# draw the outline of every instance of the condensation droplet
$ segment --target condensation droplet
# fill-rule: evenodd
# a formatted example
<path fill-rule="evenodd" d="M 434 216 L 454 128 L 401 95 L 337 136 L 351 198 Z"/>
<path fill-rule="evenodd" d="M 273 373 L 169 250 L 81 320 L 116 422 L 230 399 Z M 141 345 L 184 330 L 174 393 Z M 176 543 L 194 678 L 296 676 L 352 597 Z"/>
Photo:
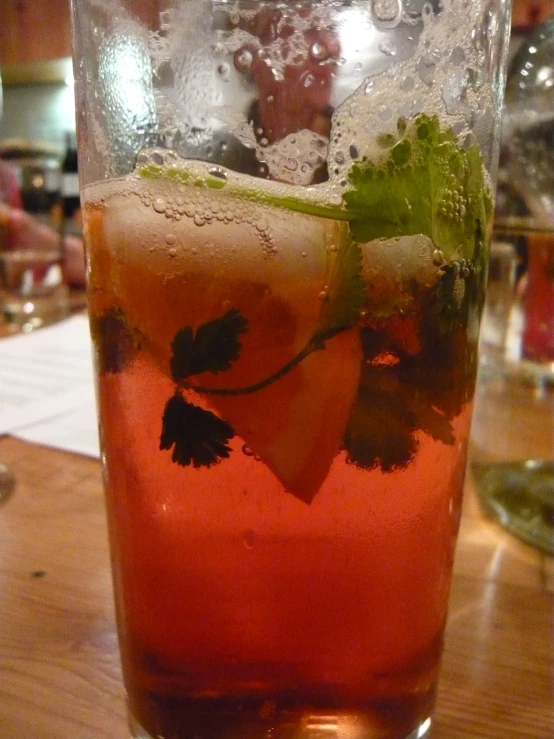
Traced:
<path fill-rule="evenodd" d="M 386 121 L 391 119 L 393 113 L 392 109 L 387 106 L 381 106 L 378 113 L 379 117 L 382 121 Z"/>
<path fill-rule="evenodd" d="M 310 49 L 310 54 L 315 60 L 319 61 L 323 61 L 327 59 L 329 55 L 329 52 L 327 48 L 323 43 L 319 42 L 315 42 Z"/>
<path fill-rule="evenodd" d="M 457 45 L 451 52 L 450 59 L 453 65 L 458 66 L 464 62 L 466 58 L 465 52 L 463 48 Z"/>
<path fill-rule="evenodd" d="M 395 56 L 397 52 L 396 45 L 392 39 L 385 37 L 380 42 L 378 46 L 380 51 L 384 54 L 388 56 Z"/>
<path fill-rule="evenodd" d="M 371 5 L 374 24 L 378 27 L 387 28 L 395 27 L 401 21 L 403 10 L 401 0 L 373 0 Z"/>
<path fill-rule="evenodd" d="M 218 178 L 223 180 L 227 180 L 227 171 L 219 167 L 213 167 L 208 170 L 208 171 L 210 175 Z"/>
<path fill-rule="evenodd" d="M 252 549 L 256 542 L 256 536 L 255 532 L 249 529 L 244 532 L 242 538 L 244 546 L 248 549 Z"/>
<path fill-rule="evenodd" d="M 400 86 L 400 88 L 403 92 L 407 92 L 411 91 L 414 87 L 415 85 L 415 81 L 413 77 L 412 76 L 409 76 L 405 77 Z"/>
<path fill-rule="evenodd" d="M 230 66 L 226 63 L 220 63 L 217 68 L 217 72 L 220 78 L 227 80 L 229 76 Z"/>
<path fill-rule="evenodd" d="M 245 72 L 249 70 L 251 66 L 253 58 L 251 52 L 246 49 L 240 49 L 235 52 L 234 59 L 234 65 L 236 69 L 240 72 Z"/>

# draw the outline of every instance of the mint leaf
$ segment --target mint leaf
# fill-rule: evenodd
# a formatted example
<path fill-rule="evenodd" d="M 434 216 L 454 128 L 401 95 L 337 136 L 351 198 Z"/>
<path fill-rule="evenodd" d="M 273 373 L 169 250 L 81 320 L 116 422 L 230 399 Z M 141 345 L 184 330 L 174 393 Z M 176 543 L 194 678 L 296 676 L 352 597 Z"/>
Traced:
<path fill-rule="evenodd" d="M 364 243 L 375 239 L 420 234 L 427 235 L 447 259 L 457 256 L 471 260 L 486 231 L 486 223 L 491 213 L 491 199 L 485 182 L 481 155 L 476 145 L 464 151 L 451 129 L 441 129 L 438 118 L 420 114 L 407 126 L 403 138 L 394 145 L 384 160 L 377 163 L 367 161 L 354 164 L 348 178 L 353 188 L 343 194 L 344 201 L 348 208 L 351 232 L 355 240 Z"/>
<path fill-rule="evenodd" d="M 362 277 L 362 254 L 360 246 L 346 232 L 345 226 L 341 226 L 340 242 L 326 292 L 324 305 L 318 321 L 313 343 L 322 342 L 340 332 L 356 324 L 360 317 L 360 311 L 365 301 L 367 286 Z"/>
<path fill-rule="evenodd" d="M 416 427 L 414 416 L 395 375 L 390 369 L 372 366 L 364 362 L 359 392 L 344 437 L 344 446 L 347 452 L 347 462 L 363 469 L 379 468 L 385 473 L 405 468 L 411 461 L 419 447 L 414 434 Z"/>
<path fill-rule="evenodd" d="M 178 383 L 190 376 L 208 371 L 214 374 L 230 369 L 232 362 L 238 360 L 240 355 L 241 345 L 238 337 L 248 330 L 248 322 L 237 309 L 231 309 L 219 318 L 208 322 L 200 326 L 194 335 L 193 329 L 189 326 L 177 332 L 171 346 L 172 356 L 170 365 L 173 379 Z"/>
<path fill-rule="evenodd" d="M 190 403 L 177 391 L 166 403 L 162 423 L 162 431 L 160 441 L 160 450 L 170 450 L 173 446 L 172 461 L 182 466 L 209 467 L 220 462 L 224 458 L 228 458 L 232 448 L 226 444 L 234 435 L 234 430 L 229 424 L 212 413 Z"/>

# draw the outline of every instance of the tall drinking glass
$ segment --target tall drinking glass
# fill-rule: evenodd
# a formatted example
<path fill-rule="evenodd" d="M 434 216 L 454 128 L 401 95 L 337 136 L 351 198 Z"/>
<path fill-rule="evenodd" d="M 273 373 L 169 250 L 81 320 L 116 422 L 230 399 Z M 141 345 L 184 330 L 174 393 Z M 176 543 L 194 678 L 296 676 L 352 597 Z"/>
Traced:
<path fill-rule="evenodd" d="M 173 739 L 400 739 L 426 736 L 431 724 L 458 523 L 475 376 L 478 329 L 483 299 L 509 12 L 506 0 L 320 0 L 296 2 L 249 0 L 73 0 L 75 74 L 91 329 L 95 348 L 101 440 L 121 654 L 133 737 Z"/>

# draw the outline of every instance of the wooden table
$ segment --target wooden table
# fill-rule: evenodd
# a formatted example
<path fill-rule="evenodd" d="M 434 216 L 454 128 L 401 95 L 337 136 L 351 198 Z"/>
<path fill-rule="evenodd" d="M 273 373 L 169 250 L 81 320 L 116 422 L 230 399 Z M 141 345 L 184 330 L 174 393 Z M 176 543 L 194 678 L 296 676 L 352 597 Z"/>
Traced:
<path fill-rule="evenodd" d="M 13 497 L 0 510 L 0 739 L 122 739 L 127 736 L 123 693 L 117 650 L 99 462 L 5 438 L 0 440 L 0 459 L 12 465 L 18 483 Z M 553 561 L 515 539 L 481 514 L 469 475 L 456 563 L 434 737 L 440 739 L 548 739 L 554 734 L 551 687 Z M 536 449 L 537 437 L 548 454 L 552 445 L 549 419 L 541 426 L 530 424 L 528 442 Z M 525 433 L 513 442 L 525 447 Z"/>

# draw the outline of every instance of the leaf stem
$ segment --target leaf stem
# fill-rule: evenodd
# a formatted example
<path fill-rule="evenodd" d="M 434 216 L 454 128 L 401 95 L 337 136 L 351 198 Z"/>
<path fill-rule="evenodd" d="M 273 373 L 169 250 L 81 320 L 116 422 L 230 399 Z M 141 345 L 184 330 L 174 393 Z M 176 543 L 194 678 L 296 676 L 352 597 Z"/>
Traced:
<path fill-rule="evenodd" d="M 179 387 L 186 389 L 191 389 L 199 393 L 218 396 L 233 396 L 244 395 L 254 393 L 267 387 L 287 374 L 304 360 L 308 356 L 313 352 L 325 349 L 325 341 L 346 330 L 351 326 L 344 326 L 342 327 L 337 327 L 316 333 L 309 341 L 303 349 L 292 359 L 270 376 L 254 384 L 247 386 L 235 388 L 220 388 L 200 386 L 185 381 L 179 382 Z"/>
<path fill-rule="evenodd" d="M 224 190 L 226 194 L 262 204 L 329 219 L 344 221 L 351 221 L 357 217 L 354 213 L 339 206 L 318 203 L 291 196 L 282 196 L 261 191 L 238 186 L 232 183 L 210 175 L 196 176 L 192 173 L 184 169 L 169 169 L 155 165 L 148 165 L 140 168 L 139 172 L 142 177 L 158 179 L 171 179 L 189 185 L 204 188 Z"/>

